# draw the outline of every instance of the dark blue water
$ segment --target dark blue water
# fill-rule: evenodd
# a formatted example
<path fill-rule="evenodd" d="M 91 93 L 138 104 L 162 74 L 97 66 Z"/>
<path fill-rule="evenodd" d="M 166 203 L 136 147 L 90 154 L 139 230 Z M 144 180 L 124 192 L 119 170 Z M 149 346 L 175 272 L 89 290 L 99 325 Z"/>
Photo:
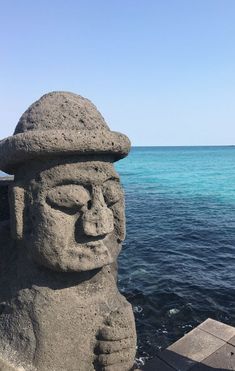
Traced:
<path fill-rule="evenodd" d="M 154 356 L 159 349 L 166 347 L 209 317 L 235 326 L 235 147 L 139 147 L 133 149 L 128 157 L 115 165 L 120 174 L 126 193 L 127 236 L 119 262 L 119 287 L 133 305 L 136 318 L 138 337 L 138 356 L 142 360 Z"/>

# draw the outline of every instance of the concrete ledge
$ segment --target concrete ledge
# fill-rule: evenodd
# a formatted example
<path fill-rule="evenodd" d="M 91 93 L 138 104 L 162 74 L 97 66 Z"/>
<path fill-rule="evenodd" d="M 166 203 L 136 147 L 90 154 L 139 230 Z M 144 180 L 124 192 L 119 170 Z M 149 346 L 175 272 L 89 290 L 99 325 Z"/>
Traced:
<path fill-rule="evenodd" d="M 214 320 L 213 320 L 209 318 L 208 319 L 198 326 L 197 328 L 209 333 L 210 334 L 226 342 L 227 342 L 235 336 L 235 328 L 233 327 Z"/>
<path fill-rule="evenodd" d="M 166 349 L 158 353 L 157 357 L 147 363 L 143 370 L 146 371 L 186 371 L 190 370 L 195 371 L 222 371 L 235 370 L 235 328 L 211 319 L 207 319 L 207 320 Z"/>

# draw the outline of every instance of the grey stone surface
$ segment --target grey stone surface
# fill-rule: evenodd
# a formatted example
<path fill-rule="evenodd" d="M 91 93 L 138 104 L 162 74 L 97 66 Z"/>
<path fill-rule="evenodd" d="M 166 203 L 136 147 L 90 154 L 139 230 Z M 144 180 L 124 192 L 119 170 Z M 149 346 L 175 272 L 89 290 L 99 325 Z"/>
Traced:
<path fill-rule="evenodd" d="M 230 370 L 234 371 L 235 369 L 235 349 L 232 345 L 226 344 L 224 344 L 221 348 L 217 350 L 212 354 L 201 362 L 201 363 L 194 366 L 191 370 L 192 371 L 208 371 L 217 370 L 226 371 Z"/>
<path fill-rule="evenodd" d="M 22 367 L 16 367 L 12 366 L 7 362 L 4 360 L 0 359 L 0 370 L 3 371 L 24 371 Z"/>
<path fill-rule="evenodd" d="M 229 343 L 234 346 L 235 346 L 235 336 L 232 337 L 232 338 L 228 340 L 228 344 Z"/>
<path fill-rule="evenodd" d="M 233 337 L 234 335 L 235 337 L 235 328 L 226 324 L 208 318 L 208 319 L 198 326 L 199 329 L 207 332 L 225 341 L 227 341 Z"/>
<path fill-rule="evenodd" d="M 165 350 L 159 353 L 159 358 L 164 360 L 170 365 L 174 368 L 178 370 L 185 371 L 189 370 L 194 363 L 200 362 L 218 349 L 224 345 L 224 341 L 196 328 L 176 342 L 169 347 Z"/>
<path fill-rule="evenodd" d="M 208 319 L 175 343 L 170 346 L 165 350 L 159 352 L 156 358 L 151 360 L 143 367 L 143 371 L 156 371 L 162 369 L 158 367 L 159 363 L 159 358 L 162 359 L 163 364 L 166 369 L 170 365 L 174 371 L 184 371 L 188 370 L 199 371 L 218 371 L 235 370 L 235 348 L 233 344 L 235 338 L 230 338 L 230 335 L 234 332 L 234 327 L 226 325 L 220 322 L 210 319 Z M 204 331 L 205 328 L 208 331 Z"/>
<path fill-rule="evenodd" d="M 104 120 L 91 102 L 75 94 L 55 92 L 46 95 L 32 105 L 23 115 L 18 124 L 14 135 L 0 142 L 0 169 L 15 174 L 14 182 L 9 186 L 10 222 L 6 219 L 0 223 L 0 260 L 1 264 L 0 277 L 0 356 L 5 363 L 26 370 L 51 371 L 91 371 L 95 370 L 114 371 L 126 371 L 132 369 L 136 350 L 136 333 L 132 307 L 120 293 L 117 288 L 117 259 L 125 233 L 124 197 L 119 177 L 113 166 L 113 162 L 127 155 L 130 148 L 129 140 L 122 134 L 111 132 Z"/>

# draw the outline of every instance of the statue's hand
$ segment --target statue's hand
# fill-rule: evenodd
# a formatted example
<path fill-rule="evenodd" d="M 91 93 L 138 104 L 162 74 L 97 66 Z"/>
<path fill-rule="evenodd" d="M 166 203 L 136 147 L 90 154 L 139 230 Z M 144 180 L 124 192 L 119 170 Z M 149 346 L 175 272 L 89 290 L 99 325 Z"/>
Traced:
<path fill-rule="evenodd" d="M 129 371 L 133 367 L 136 350 L 136 336 L 134 318 L 131 306 L 129 304 L 125 307 L 112 312 L 106 320 L 103 328 L 99 332 L 97 337 L 98 341 L 96 350 L 97 358 L 97 363 L 102 371 Z"/>

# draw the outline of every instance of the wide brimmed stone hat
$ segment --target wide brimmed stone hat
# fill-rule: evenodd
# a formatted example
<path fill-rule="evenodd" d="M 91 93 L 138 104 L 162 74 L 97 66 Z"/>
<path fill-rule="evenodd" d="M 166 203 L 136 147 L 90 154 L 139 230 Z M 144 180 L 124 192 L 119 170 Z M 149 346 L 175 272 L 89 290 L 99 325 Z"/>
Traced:
<path fill-rule="evenodd" d="M 66 92 L 52 92 L 43 96 L 29 107 L 21 117 L 17 125 L 13 136 L 7 138 L 0 141 L 0 169 L 10 174 L 14 174 L 15 170 L 20 164 L 30 160 L 54 156 L 98 154 L 109 154 L 114 162 L 128 155 L 130 148 L 130 141 L 126 136 L 120 133 L 111 131 L 95 106 L 87 99 L 75 94 Z"/>

